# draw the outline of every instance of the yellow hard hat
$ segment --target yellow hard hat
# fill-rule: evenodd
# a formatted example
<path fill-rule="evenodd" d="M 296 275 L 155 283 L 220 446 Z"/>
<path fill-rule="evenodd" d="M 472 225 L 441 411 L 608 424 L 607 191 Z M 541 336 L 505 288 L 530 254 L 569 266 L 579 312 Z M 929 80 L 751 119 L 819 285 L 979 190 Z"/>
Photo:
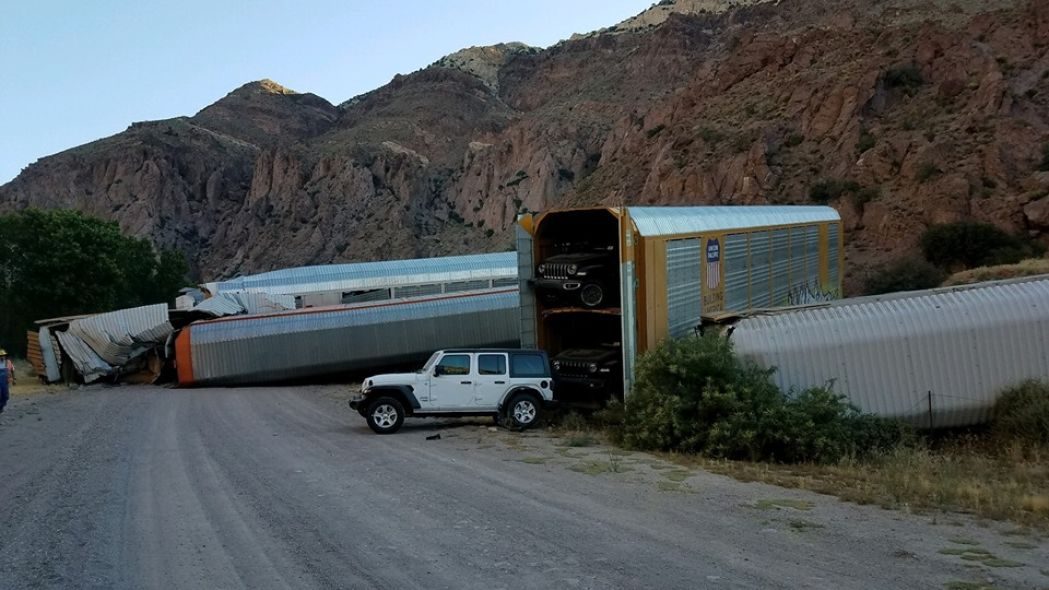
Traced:
<path fill-rule="evenodd" d="M 2 348 L 0 348 L 0 356 L 7 356 L 7 351 Z"/>

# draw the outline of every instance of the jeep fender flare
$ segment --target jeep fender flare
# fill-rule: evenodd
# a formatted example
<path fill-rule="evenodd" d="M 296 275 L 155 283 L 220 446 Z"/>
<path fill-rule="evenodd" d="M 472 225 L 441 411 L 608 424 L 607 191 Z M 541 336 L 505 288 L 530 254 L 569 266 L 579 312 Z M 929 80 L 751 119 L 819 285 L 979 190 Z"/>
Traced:
<path fill-rule="evenodd" d="M 499 404 L 499 412 L 501 413 L 506 410 L 506 405 L 513 396 L 519 393 L 526 393 L 535 396 L 540 404 L 545 403 L 545 399 L 541 392 L 535 388 L 528 386 L 517 386 L 505 393 Z"/>
<path fill-rule="evenodd" d="M 409 411 L 421 409 L 421 405 L 414 394 L 413 387 L 406 385 L 382 385 L 370 389 L 365 395 L 365 399 L 371 399 L 377 396 L 384 395 L 388 395 L 399 399 Z"/>

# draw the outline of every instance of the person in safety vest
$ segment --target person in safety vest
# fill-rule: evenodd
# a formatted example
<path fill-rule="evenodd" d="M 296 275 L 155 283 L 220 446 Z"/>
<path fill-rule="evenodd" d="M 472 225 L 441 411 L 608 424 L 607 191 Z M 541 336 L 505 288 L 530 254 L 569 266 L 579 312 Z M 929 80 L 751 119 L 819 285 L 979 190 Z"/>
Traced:
<path fill-rule="evenodd" d="M 15 385 L 15 374 L 14 365 L 7 355 L 6 350 L 0 348 L 0 413 L 2 413 L 9 399 L 10 393 L 10 386 Z"/>

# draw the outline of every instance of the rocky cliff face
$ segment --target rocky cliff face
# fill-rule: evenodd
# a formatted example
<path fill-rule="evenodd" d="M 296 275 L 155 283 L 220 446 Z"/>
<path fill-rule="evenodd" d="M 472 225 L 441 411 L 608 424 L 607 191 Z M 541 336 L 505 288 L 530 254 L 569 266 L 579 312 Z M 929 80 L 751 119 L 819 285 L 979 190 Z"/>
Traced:
<path fill-rule="evenodd" d="M 119 221 L 125 229 L 186 252 L 200 276 L 218 278 L 290 265 L 507 249 L 517 213 L 567 205 L 639 203 L 806 203 L 813 195 L 840 209 L 846 222 L 850 276 L 853 281 L 870 265 L 912 252 L 924 226 L 971 217 L 1044 238 L 1049 229 L 1049 178 L 1042 151 L 1049 142 L 1049 0 L 941 1 L 937 0 L 726 2 L 679 0 L 655 7 L 626 24 L 540 50 L 515 44 L 466 50 L 336 107 L 311 94 L 297 94 L 268 81 L 245 85 L 191 118 L 135 124 L 121 134 L 42 159 L 0 190 L 0 207 L 72 207 Z"/>

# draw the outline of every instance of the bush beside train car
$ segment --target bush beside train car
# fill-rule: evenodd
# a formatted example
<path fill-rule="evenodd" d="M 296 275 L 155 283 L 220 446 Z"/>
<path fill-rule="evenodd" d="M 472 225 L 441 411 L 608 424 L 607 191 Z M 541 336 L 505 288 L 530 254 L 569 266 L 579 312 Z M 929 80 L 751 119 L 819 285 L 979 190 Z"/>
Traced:
<path fill-rule="evenodd" d="M 0 342 L 18 355 L 25 355 L 26 334 L 35 319 L 103 312 L 115 309 L 172 301 L 186 284 L 187 264 L 180 253 L 168 250 L 156 251 L 148 241 L 124 235 L 117 224 L 84 215 L 78 212 L 61 210 L 47 211 L 29 209 L 0 216 Z"/>
<path fill-rule="evenodd" d="M 665 341 L 638 360 L 636 385 L 625 406 L 614 407 L 610 412 L 622 412 L 612 436 L 629 448 L 704 454 L 711 457 L 757 461 L 833 463 L 849 456 L 860 456 L 890 449 L 908 438 L 911 431 L 902 424 L 861 412 L 827 387 L 784 393 L 769 378 L 772 372 L 735 356 L 730 341 L 714 334 Z"/>
<path fill-rule="evenodd" d="M 639 358 L 637 384 L 626 404 L 614 403 L 599 416 L 614 441 L 629 448 L 690 453 L 716 458 L 783 463 L 833 463 L 882 455 L 902 447 L 922 447 L 925 443 L 911 427 L 895 420 L 862 412 L 827 386 L 784 392 L 769 379 L 771 372 L 737 356 L 729 340 L 710 333 L 706 336 L 667 341 Z M 990 444 L 1000 448 L 1049 449 L 1049 380 L 1027 380 L 995 393 L 989 428 L 978 430 Z"/>

